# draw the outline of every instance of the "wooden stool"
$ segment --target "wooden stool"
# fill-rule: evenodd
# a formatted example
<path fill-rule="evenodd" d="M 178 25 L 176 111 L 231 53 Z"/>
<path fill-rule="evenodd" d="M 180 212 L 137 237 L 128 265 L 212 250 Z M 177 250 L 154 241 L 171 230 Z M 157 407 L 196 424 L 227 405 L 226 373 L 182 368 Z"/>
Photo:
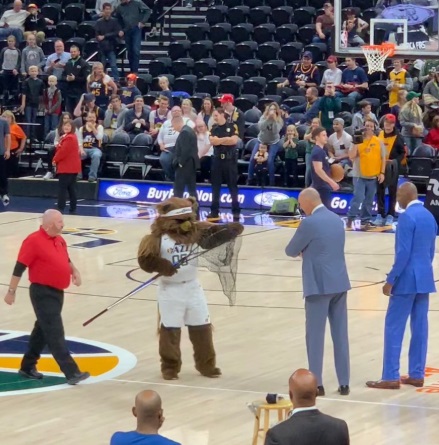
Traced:
<path fill-rule="evenodd" d="M 269 404 L 264 401 L 253 402 L 256 407 L 255 421 L 254 428 L 253 440 L 252 445 L 257 445 L 259 433 L 262 431 L 263 433 L 263 440 L 265 440 L 265 436 L 269 428 L 270 415 L 270 411 L 277 411 L 278 419 L 279 422 L 285 420 L 289 412 L 293 407 L 293 405 L 290 400 L 281 400 L 275 404 Z M 263 429 L 261 426 L 262 414 L 264 416 Z"/>

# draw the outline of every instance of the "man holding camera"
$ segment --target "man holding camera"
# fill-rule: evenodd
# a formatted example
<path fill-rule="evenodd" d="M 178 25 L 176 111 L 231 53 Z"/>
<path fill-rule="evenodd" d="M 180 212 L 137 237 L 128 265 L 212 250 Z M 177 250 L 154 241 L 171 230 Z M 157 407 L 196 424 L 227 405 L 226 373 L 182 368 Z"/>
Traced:
<path fill-rule="evenodd" d="M 367 119 L 363 130 L 357 130 L 354 135 L 353 146 L 349 152 L 349 157 L 353 163 L 354 192 L 348 213 L 347 229 L 352 229 L 352 223 L 359 215 L 361 218 L 361 230 L 369 230 L 372 215 L 372 208 L 377 186 L 377 179 L 379 184 L 383 183 L 385 176 L 386 161 L 387 155 L 386 150 L 383 144 L 375 134 L 376 129 L 376 125 L 373 120 Z"/>

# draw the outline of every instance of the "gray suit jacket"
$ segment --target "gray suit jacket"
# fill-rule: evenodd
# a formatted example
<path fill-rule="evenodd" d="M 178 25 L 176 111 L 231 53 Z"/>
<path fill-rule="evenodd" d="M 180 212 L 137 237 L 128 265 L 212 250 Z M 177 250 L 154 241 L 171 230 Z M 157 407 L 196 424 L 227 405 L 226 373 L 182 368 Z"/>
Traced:
<path fill-rule="evenodd" d="M 284 252 L 289 256 L 296 257 L 302 254 L 303 263 L 302 268 L 302 276 L 304 296 L 336 294 L 345 292 L 351 288 L 346 266 L 344 251 L 345 241 L 345 232 L 342 220 L 334 213 L 330 211 L 325 207 L 317 208 L 314 213 L 303 220 Z"/>

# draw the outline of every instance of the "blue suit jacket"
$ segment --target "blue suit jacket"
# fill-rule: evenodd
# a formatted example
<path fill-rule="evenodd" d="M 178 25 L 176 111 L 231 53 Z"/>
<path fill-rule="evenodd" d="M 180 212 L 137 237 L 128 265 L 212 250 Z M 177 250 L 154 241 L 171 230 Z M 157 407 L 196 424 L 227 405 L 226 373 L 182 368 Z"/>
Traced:
<path fill-rule="evenodd" d="M 435 244 L 437 233 L 437 226 L 434 216 L 420 203 L 416 203 L 408 207 L 406 211 L 399 217 L 396 231 L 395 244 L 395 258 L 393 267 L 387 277 L 387 282 L 393 286 L 392 293 L 397 294 L 430 293 L 436 291 L 434 279 L 432 263 L 435 251 Z"/>
<path fill-rule="evenodd" d="M 288 256 L 296 257 L 302 254 L 302 276 L 304 297 L 315 295 L 325 295 L 345 292 L 351 288 L 346 266 L 344 251 L 345 241 L 345 232 L 342 220 L 334 213 L 330 211 L 325 207 L 321 207 L 302 221 L 300 225 L 285 251 Z"/>

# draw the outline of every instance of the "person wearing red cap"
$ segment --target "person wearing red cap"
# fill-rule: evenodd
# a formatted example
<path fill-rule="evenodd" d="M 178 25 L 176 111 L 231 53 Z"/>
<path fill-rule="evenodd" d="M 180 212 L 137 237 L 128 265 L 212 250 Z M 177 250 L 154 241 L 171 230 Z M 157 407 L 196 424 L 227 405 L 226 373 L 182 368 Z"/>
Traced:
<path fill-rule="evenodd" d="M 337 67 L 337 58 L 332 55 L 327 58 L 327 64 L 328 68 L 324 71 L 321 82 L 320 86 L 325 88 L 327 84 L 330 83 L 335 86 L 341 85 L 342 73 L 341 69 Z"/>
<path fill-rule="evenodd" d="M 128 108 L 132 108 L 134 105 L 134 98 L 142 95 L 140 91 L 136 86 L 137 76 L 136 74 L 131 73 L 126 76 L 126 86 L 122 87 L 120 95 L 122 103 Z"/>
<path fill-rule="evenodd" d="M 401 168 L 401 163 L 406 154 L 404 139 L 396 128 L 396 117 L 392 114 L 386 114 L 383 119 L 383 128 L 378 137 L 382 142 L 386 149 L 387 157 L 385 173 L 385 181 L 377 184 L 377 195 L 378 213 L 376 219 L 371 223 L 376 226 L 385 226 L 392 225 L 395 216 L 396 198 L 399 175 Z M 388 211 L 385 210 L 385 194 L 386 188 L 388 191 Z"/>

